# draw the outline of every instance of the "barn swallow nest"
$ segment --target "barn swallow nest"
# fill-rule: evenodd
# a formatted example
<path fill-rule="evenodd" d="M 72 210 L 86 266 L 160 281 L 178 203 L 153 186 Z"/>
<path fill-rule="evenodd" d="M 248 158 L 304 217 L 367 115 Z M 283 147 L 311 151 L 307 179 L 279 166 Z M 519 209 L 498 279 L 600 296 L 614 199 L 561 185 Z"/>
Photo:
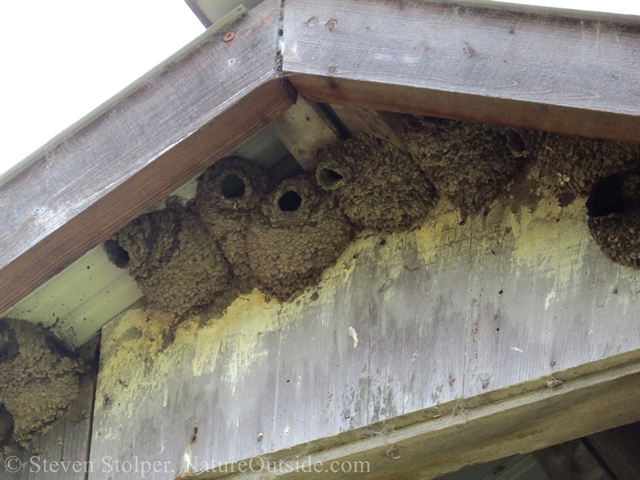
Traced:
<path fill-rule="evenodd" d="M 509 128 L 498 127 L 485 124 L 461 122 L 427 117 L 407 117 L 404 136 L 408 150 L 440 193 L 445 196 L 461 211 L 463 217 L 483 211 L 507 187 L 509 182 L 530 158 L 532 139 L 531 134 Z"/>
<path fill-rule="evenodd" d="M 640 268 L 640 173 L 628 173 L 622 172 L 604 178 L 594 185 L 587 203 L 589 218 L 589 229 L 593 237 L 605 255 L 614 261 L 629 267 Z"/>
<path fill-rule="evenodd" d="M 317 187 L 311 176 L 303 175 L 282 182 L 280 186 L 269 195 L 261 210 L 254 215 L 254 220 L 249 226 L 247 239 L 249 262 L 263 289 L 283 301 L 308 286 L 318 282 L 323 271 L 334 263 L 348 244 L 352 237 L 351 225 L 336 206 L 335 198 Z"/>
<path fill-rule="evenodd" d="M 50 425 L 61 416 L 79 393 L 79 377 L 84 369 L 81 361 L 73 357 L 56 338 L 52 336 L 43 328 L 22 320 L 0 319 L 0 447 L 7 442 L 10 436 L 23 447 L 27 447 L 30 440 L 47 430 Z"/>
<path fill-rule="evenodd" d="M 165 310 L 182 313 L 197 307 L 208 305 L 218 296 L 228 290 L 231 279 L 227 262 L 216 244 L 210 240 L 209 236 L 190 207 L 184 207 L 176 202 L 169 202 L 165 210 L 151 212 L 140 217 L 105 242 L 105 249 L 110 260 L 117 266 L 127 269 L 151 304 Z"/>
<path fill-rule="evenodd" d="M 620 171 L 631 171 L 640 161 L 640 144 L 629 143 L 550 133 L 540 134 L 541 142 L 537 156 L 541 183 L 555 193 L 569 193 L 576 196 L 588 195 L 593 185 L 601 179 Z"/>
<path fill-rule="evenodd" d="M 316 177 L 318 184 L 324 189 L 333 193 L 338 200 L 341 208 L 350 221 L 360 228 L 386 232 L 392 232 L 418 226 L 426 217 L 437 201 L 437 195 L 431 183 L 409 155 L 398 147 L 367 134 L 357 134 L 354 138 L 322 148 L 318 154 L 318 162 Z"/>
<path fill-rule="evenodd" d="M 239 157 L 230 157 L 221 160 L 208 169 L 200 180 L 196 201 L 196 209 L 203 224 L 213 239 L 219 246 L 224 256 L 229 263 L 240 291 L 245 292 L 250 291 L 259 284 L 248 263 L 247 244 L 247 230 L 250 223 L 252 214 L 264 201 L 265 196 L 269 190 L 269 184 L 267 172 L 259 166 Z"/>

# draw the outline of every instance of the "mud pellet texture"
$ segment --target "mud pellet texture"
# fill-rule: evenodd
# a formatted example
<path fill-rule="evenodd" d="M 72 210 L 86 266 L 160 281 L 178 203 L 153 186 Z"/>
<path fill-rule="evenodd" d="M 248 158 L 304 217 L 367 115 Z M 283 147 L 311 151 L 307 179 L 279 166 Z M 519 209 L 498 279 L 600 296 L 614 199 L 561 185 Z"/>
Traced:
<path fill-rule="evenodd" d="M 633 170 L 640 162 L 640 144 L 605 140 L 549 133 L 541 134 L 542 141 L 538 153 L 538 166 L 540 174 L 539 182 L 556 194 L 569 193 L 578 196 L 588 195 L 593 185 L 598 181 L 619 171 L 626 171 Z"/>
<path fill-rule="evenodd" d="M 186 313 L 197 307 L 205 306 L 213 302 L 218 295 L 222 295 L 229 287 L 231 280 L 228 265 L 220 250 L 190 208 L 172 204 L 165 209 L 143 215 L 115 235 L 105 245 L 109 257 L 116 265 L 128 268 L 129 272 L 152 305 L 176 313 Z"/>
<path fill-rule="evenodd" d="M 213 239 L 217 242 L 233 273 L 235 281 L 241 292 L 251 291 L 258 283 L 252 272 L 248 262 L 246 238 L 248 225 L 251 221 L 251 213 L 262 203 L 269 189 L 268 173 L 261 167 L 240 157 L 229 157 L 219 161 L 207 170 L 201 179 L 196 197 L 196 210 L 203 224 Z"/>
<path fill-rule="evenodd" d="M 264 292 L 284 301 L 305 288 L 318 282 L 323 271 L 333 264 L 347 246 L 352 237 L 352 227 L 337 206 L 335 198 L 315 186 L 312 176 L 304 175 L 283 182 L 267 199 L 260 212 L 256 213 L 255 220 L 250 226 L 247 239 L 250 264 Z"/>
<path fill-rule="evenodd" d="M 404 136 L 408 150 L 423 170 L 428 178 L 432 180 L 439 193 L 447 197 L 462 213 L 463 217 L 481 212 L 502 192 L 507 188 L 510 181 L 514 176 L 526 163 L 536 142 L 536 135 L 521 131 L 477 123 L 463 122 L 425 117 L 407 117 Z"/>
<path fill-rule="evenodd" d="M 3 407 L 2 418 L 3 426 L 1 434 L 6 439 L 10 430 L 14 440 L 22 446 L 26 448 L 31 439 L 45 432 L 51 424 L 62 416 L 67 408 L 79 393 L 79 377 L 83 370 L 82 362 L 77 359 L 43 328 L 22 320 L 0 319 L 0 403 Z M 6 422 L 13 422 L 7 427 Z"/>
<path fill-rule="evenodd" d="M 432 184 L 408 153 L 389 143 L 366 134 L 357 134 L 354 138 L 325 147 L 319 151 L 316 178 L 319 185 L 336 196 L 345 215 L 359 228 L 385 232 L 395 232 L 419 226 L 438 200 Z"/>
<path fill-rule="evenodd" d="M 594 185 L 587 203 L 589 218 L 589 229 L 593 237 L 605 255 L 614 261 L 628 267 L 640 268 L 640 174 L 629 174 L 620 172 L 601 180 Z"/>

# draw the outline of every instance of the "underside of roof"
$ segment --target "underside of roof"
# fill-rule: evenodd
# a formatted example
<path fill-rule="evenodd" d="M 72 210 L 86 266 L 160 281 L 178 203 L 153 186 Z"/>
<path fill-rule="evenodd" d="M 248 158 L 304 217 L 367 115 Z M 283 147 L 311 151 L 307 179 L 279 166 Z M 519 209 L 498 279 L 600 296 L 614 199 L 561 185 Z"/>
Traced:
<path fill-rule="evenodd" d="M 631 18 L 617 17 L 618 23 L 584 14 L 432 3 L 347 0 L 267 0 L 243 7 L 234 2 L 186 0 L 209 30 L 3 178 L 1 190 L 0 293 L 0 368 L 15 360 L 69 369 L 56 379 L 79 379 L 80 361 L 63 347 L 51 348 L 54 361 L 29 358 L 39 347 L 18 351 L 16 338 L 50 346 L 42 328 L 30 338 L 22 318 L 48 327 L 74 349 L 102 331 L 99 383 L 86 385 L 91 411 L 82 458 L 132 453 L 185 460 L 214 453 L 230 465 L 263 453 L 273 461 L 299 455 L 372 461 L 380 478 L 416 471 L 428 479 L 467 464 L 524 452 L 637 420 L 638 335 L 640 193 L 640 30 Z M 529 455 L 499 463 L 516 477 L 538 465 Z M 27 442 L 36 430 L 15 427 L 17 440 Z M 441 461 L 443 445 L 457 445 L 462 450 Z M 218 475 L 208 464 L 195 470 L 178 472 Z"/>
<path fill-rule="evenodd" d="M 142 296 L 125 272 L 109 265 L 99 244 L 132 219 L 151 208 L 173 190 L 194 195 L 194 178 L 215 160 L 231 153 L 258 161 L 279 179 L 314 168 L 316 147 L 347 136 L 348 106 L 476 121 L 619 140 L 639 141 L 637 26 L 622 24 L 580 19 L 450 5 L 408 4 L 402 9 L 380 3 L 373 17 L 371 5 L 359 2 L 289 0 L 285 4 L 268 0 L 252 11 L 219 2 L 191 2 L 207 19 L 234 9 L 199 38 L 61 136 L 41 154 L 37 153 L 2 179 L 1 306 L 6 315 L 43 323 L 72 345 L 82 344 L 112 317 Z M 391 138 L 396 135 L 379 114 L 373 121 Z M 313 119 L 313 125 L 303 126 L 302 119 Z"/>

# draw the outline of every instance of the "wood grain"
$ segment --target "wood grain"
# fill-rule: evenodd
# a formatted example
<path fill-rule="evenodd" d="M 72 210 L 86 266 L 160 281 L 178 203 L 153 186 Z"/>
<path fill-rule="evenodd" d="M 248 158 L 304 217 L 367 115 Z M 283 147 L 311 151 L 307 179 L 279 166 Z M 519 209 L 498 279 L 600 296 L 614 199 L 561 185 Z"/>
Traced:
<path fill-rule="evenodd" d="M 270 127 L 299 163 L 306 171 L 315 172 L 317 150 L 321 146 L 339 141 L 341 138 L 336 128 L 329 117 L 315 104 L 298 96 L 296 104 L 290 107 L 285 114 L 271 123 Z"/>
<path fill-rule="evenodd" d="M 531 451 L 637 420 L 639 343 L 638 331 L 640 275 L 605 258 L 591 238 L 584 220 L 584 201 L 577 200 L 563 209 L 553 197 L 539 197 L 521 187 L 504 196 L 486 216 L 470 217 L 462 227 L 457 213 L 440 204 L 419 231 L 362 238 L 350 245 L 335 265 L 324 273 L 322 282 L 293 301 L 281 304 L 257 292 L 239 298 L 223 312 L 184 320 L 170 336 L 167 317 L 139 308 L 122 314 L 103 329 L 102 362 L 98 398 L 110 397 L 109 404 L 97 403 L 91 457 L 137 455 L 144 460 L 170 461 L 177 474 L 186 451 L 199 463 L 196 472 L 212 470 L 203 463 L 232 464 L 259 455 L 281 458 L 314 455 L 340 459 L 355 451 L 375 463 L 380 478 L 389 478 L 405 468 L 405 478 L 430 478 L 470 463 L 487 461 L 518 452 Z M 407 450 L 393 439 L 413 425 L 421 425 L 426 436 L 407 434 Z M 191 432 L 198 425 L 197 443 L 190 444 Z M 96 474 L 90 480 L 108 480 L 108 475 Z M 484 420 L 472 421 L 477 412 Z"/>
<path fill-rule="evenodd" d="M 633 480 L 637 478 L 640 471 L 640 423 L 637 422 L 616 428 L 596 433 L 588 436 L 587 440 L 619 480 Z"/>
<path fill-rule="evenodd" d="M 385 110 L 518 126 L 611 139 L 640 141 L 640 69 L 638 63 L 639 27 L 609 23 L 422 2 L 399 2 L 343 0 L 289 0 L 285 7 L 285 43 L 283 68 L 301 94 L 310 100 Z"/>
<path fill-rule="evenodd" d="M 563 480 L 567 479 L 578 480 L 612 480 L 612 478 L 598 462 L 598 461 L 589 450 L 581 439 L 577 439 L 548 447 L 539 451 L 533 452 L 533 456 L 542 467 L 551 480 Z"/>
<path fill-rule="evenodd" d="M 399 119 L 400 115 L 396 115 L 386 112 L 343 105 L 334 104 L 330 105 L 351 133 L 364 132 L 386 141 L 406 151 L 406 146 L 402 136 L 404 126 Z"/>
<path fill-rule="evenodd" d="M 234 24 L 235 39 L 227 44 L 221 40 L 221 33 L 212 36 L 169 66 L 62 143 L 46 150 L 40 159 L 2 186 L 0 193 L 0 312 L 4 310 L 180 186 L 204 170 L 210 164 L 284 112 L 294 100 L 290 87 L 277 78 L 275 54 L 280 2 L 268 0 Z"/>

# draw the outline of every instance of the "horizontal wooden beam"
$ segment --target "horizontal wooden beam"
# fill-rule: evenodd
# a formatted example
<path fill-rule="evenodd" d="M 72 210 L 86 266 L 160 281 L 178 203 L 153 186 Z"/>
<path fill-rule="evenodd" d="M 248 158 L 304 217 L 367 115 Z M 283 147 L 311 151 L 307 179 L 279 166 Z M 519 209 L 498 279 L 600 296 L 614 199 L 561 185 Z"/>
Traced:
<path fill-rule="evenodd" d="M 583 20 L 425 2 L 400 2 L 345 0 L 288 0 L 285 5 L 283 68 L 301 94 L 313 101 L 516 126 L 618 140 L 640 141 L 640 81 L 637 46 L 640 42 L 640 27 Z"/>
<path fill-rule="evenodd" d="M 353 440 L 322 451 L 321 445 L 329 444 L 329 439 L 322 439 L 317 446 L 311 443 L 287 451 L 261 456 L 260 464 L 271 465 L 271 470 L 261 472 L 260 478 L 305 479 L 311 468 L 318 468 L 315 478 L 348 479 L 355 473 L 367 473 L 366 478 L 388 480 L 410 478 L 421 480 L 433 479 L 466 466 L 489 461 L 520 453 L 529 452 L 606 428 L 613 423 L 623 424 L 639 419 L 640 391 L 637 387 L 640 377 L 640 365 L 636 354 L 632 361 L 604 371 L 588 374 L 601 368 L 596 364 L 558 373 L 551 384 L 542 379 L 465 401 L 455 401 L 427 411 L 418 412 L 348 433 Z M 231 465 L 222 466 L 218 472 L 210 471 L 194 477 L 203 479 L 228 478 L 248 478 L 244 472 L 251 459 Z"/>
<path fill-rule="evenodd" d="M 268 0 L 228 28 L 234 34 L 223 38 L 224 32 L 209 31 L 161 68 L 156 70 L 128 94 L 119 98 L 63 141 L 48 148 L 19 174 L 2 185 L 0 192 L 0 311 L 3 311 L 206 168 L 210 164 L 283 113 L 295 101 L 295 91 L 278 77 L 275 54 L 280 7 L 278 0 Z"/>
<path fill-rule="evenodd" d="M 462 227 L 457 212 L 444 202 L 438 204 L 420 229 L 399 235 L 365 235 L 352 242 L 333 267 L 324 270 L 322 281 L 290 302 L 281 304 L 256 291 L 239 297 L 223 311 L 183 318 L 136 307 L 115 318 L 102 330 L 101 369 L 97 398 L 111 401 L 96 403 L 91 459 L 137 457 L 151 462 L 169 460 L 176 473 L 186 473 L 185 453 L 192 459 L 193 473 L 211 479 L 213 466 L 235 465 L 254 456 L 304 462 L 312 455 L 330 469 L 332 461 L 367 460 L 377 478 L 433 478 L 471 463 L 480 463 L 519 452 L 532 451 L 640 419 L 640 339 L 637 334 L 639 277 L 630 270 L 604 257 L 585 227 L 584 201 L 577 200 L 562 209 L 548 192 L 532 199 L 533 176 L 522 178 L 483 215 L 471 216 Z M 108 474 L 94 474 L 89 480 L 108 480 Z M 342 478 L 330 472 L 324 472 L 326 478 Z M 198 440 L 191 443 L 196 426 Z"/>

